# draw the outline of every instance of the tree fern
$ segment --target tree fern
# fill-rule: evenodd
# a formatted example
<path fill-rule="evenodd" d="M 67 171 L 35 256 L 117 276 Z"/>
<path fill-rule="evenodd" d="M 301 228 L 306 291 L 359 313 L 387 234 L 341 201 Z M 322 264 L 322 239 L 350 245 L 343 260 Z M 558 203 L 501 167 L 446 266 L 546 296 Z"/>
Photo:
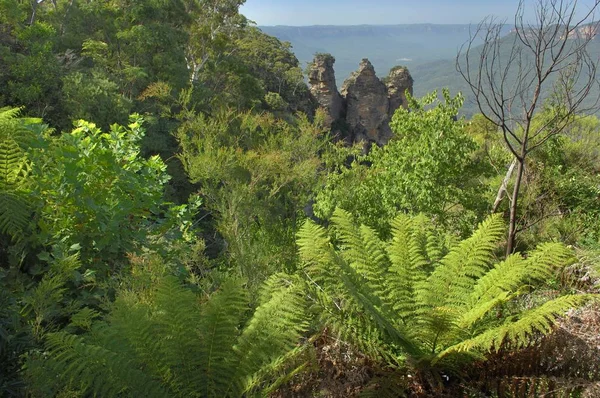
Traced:
<path fill-rule="evenodd" d="M 305 262 L 305 271 L 315 295 L 328 311 L 324 315 L 324 319 L 333 325 L 343 339 L 352 339 L 357 333 L 361 333 L 363 338 L 355 342 L 365 351 L 378 356 L 388 356 L 389 352 L 385 350 L 386 344 L 402 345 L 407 352 L 419 351 L 411 341 L 407 340 L 403 328 L 391 314 L 392 308 L 385 304 L 385 297 L 379 296 L 378 292 L 387 295 L 384 274 L 389 265 L 383 246 L 374 233 L 365 227 L 356 233 L 351 232 L 352 224 L 349 214 L 338 209 L 335 213 L 334 228 L 344 247 L 355 245 L 343 256 L 333 249 L 324 229 L 312 223 L 307 223 L 299 232 L 300 255 Z M 369 246 L 377 253 L 374 267 L 368 255 Z M 362 308 L 369 309 L 364 314 L 360 313 Z M 350 296 L 343 296 L 344 291 L 350 292 Z M 356 261 L 349 261 L 354 253 Z M 371 266 L 376 270 L 370 271 Z"/>
<path fill-rule="evenodd" d="M 123 356 L 121 352 L 110 350 L 102 346 L 87 342 L 80 336 L 63 333 L 48 334 L 46 347 L 52 356 L 50 366 L 56 366 L 65 365 L 64 370 L 60 376 L 64 384 L 68 386 L 75 386 L 79 389 L 97 396 L 117 396 L 125 391 L 134 396 L 159 397 L 169 396 L 157 381 L 140 370 L 131 359 Z"/>
<path fill-rule="evenodd" d="M 540 244 L 537 248 L 526 260 L 525 268 L 527 269 L 527 280 L 534 282 L 540 280 L 544 280 L 551 277 L 556 274 L 559 266 L 565 264 L 569 265 L 573 263 L 575 259 L 571 250 L 570 250 L 560 243 L 554 242 Z"/>
<path fill-rule="evenodd" d="M 391 261 L 388 278 L 395 288 L 390 297 L 392 307 L 404 321 L 417 310 L 417 305 L 415 288 L 425 282 L 427 275 L 426 267 L 428 266 L 427 253 L 427 248 L 423 248 L 423 237 L 427 241 L 427 237 L 422 236 L 422 230 L 417 224 L 417 220 L 401 213 L 391 223 L 393 238 L 387 247 L 388 255 Z M 436 250 L 435 256 L 440 251 Z"/>
<path fill-rule="evenodd" d="M 378 299 L 384 298 L 386 296 L 385 285 L 383 281 L 386 269 L 389 267 L 385 251 L 374 230 L 368 227 L 363 225 L 357 228 L 352 224 L 350 214 L 340 209 L 336 209 L 333 215 L 332 220 L 341 243 L 346 248 L 340 254 L 349 265 L 362 277 Z"/>
<path fill-rule="evenodd" d="M 504 225 L 500 215 L 493 215 L 482 223 L 471 237 L 462 241 L 445 256 L 429 277 L 426 284 L 437 286 L 435 290 L 425 287 L 420 293 L 424 295 L 423 300 L 431 306 L 436 305 L 463 305 L 476 281 L 489 270 L 494 254 L 494 250 L 498 245 L 500 239 L 504 232 Z"/>
<path fill-rule="evenodd" d="M 525 261 L 521 255 L 517 254 L 512 254 L 503 261 L 496 263 L 494 267 L 485 275 L 479 279 L 473 288 L 470 297 L 470 304 L 473 309 L 483 302 L 487 302 L 496 298 L 503 293 L 509 291 L 513 291 L 517 289 L 521 286 L 528 271 L 525 265 Z"/>
<path fill-rule="evenodd" d="M 207 297 L 198 296 L 171 277 L 162 278 L 148 298 L 142 299 L 133 293 L 123 292 L 104 321 L 94 323 L 86 333 L 75 335 L 64 332 L 51 334 L 46 341 L 47 358 L 29 360 L 30 378 L 40 395 L 54 395 L 65 389 L 79 391 L 82 395 L 113 396 L 162 396 L 205 397 L 239 396 L 257 393 L 277 381 L 269 379 L 274 371 L 284 369 L 284 365 L 300 347 L 300 337 L 307 328 L 302 280 L 284 275 L 276 275 L 269 280 L 263 291 L 261 303 L 248 320 L 248 299 L 242 282 L 232 279 L 225 281 L 219 290 Z M 275 379 L 285 380 L 285 374 L 279 374 Z"/>
<path fill-rule="evenodd" d="M 367 227 L 354 225 L 348 212 L 336 210 L 331 229 L 340 241 L 336 248 L 325 229 L 308 220 L 298 233 L 299 251 L 312 292 L 326 315 L 322 318 L 332 328 L 371 354 L 394 361 L 404 360 L 418 369 L 431 369 L 437 366 L 452 367 L 470 358 L 479 357 L 487 351 L 505 346 L 518 348 L 528 345 L 539 334 L 549 333 L 558 317 L 571 307 L 578 306 L 596 296 L 563 296 L 527 310 L 519 310 L 519 297 L 534 290 L 545 278 L 573 261 L 573 254 L 565 246 L 555 243 L 544 244 L 526 257 L 515 254 L 500 262 L 495 261 L 495 253 L 505 232 L 501 216 L 494 215 L 482 222 L 471 237 L 446 248 L 443 234 L 432 234 L 433 228 L 421 217 L 415 219 L 401 214 L 391 223 L 392 239 L 383 242 Z"/>
<path fill-rule="evenodd" d="M 551 332 L 557 318 L 564 315 L 568 309 L 580 306 L 593 299 L 598 299 L 595 295 L 567 295 L 546 302 L 540 306 L 524 312 L 519 315 L 517 319 L 509 319 L 499 326 L 488 330 L 472 338 L 461 342 L 449 347 L 437 356 L 442 358 L 450 353 L 468 351 L 476 349 L 486 351 L 494 349 L 498 350 L 506 344 L 514 348 L 521 348 L 529 345 L 531 338 L 538 334 L 547 334 Z"/>
<path fill-rule="evenodd" d="M 280 360 L 282 354 L 289 353 L 297 347 L 300 336 L 309 328 L 305 312 L 302 310 L 305 306 L 305 297 L 302 284 L 299 279 L 283 274 L 275 274 L 267 281 L 260 305 L 255 311 L 234 347 L 238 355 L 238 375 L 246 374 L 246 379 L 242 391 L 237 391 L 232 388 L 226 391 L 231 391 L 233 396 L 253 390 L 260 386 L 261 381 L 259 377 L 264 366 L 275 367 Z"/>
<path fill-rule="evenodd" d="M 247 309 L 247 299 L 246 294 L 239 282 L 232 280 L 228 280 L 221 287 L 203 306 L 201 314 L 200 327 L 202 331 L 203 340 L 200 348 L 200 365 L 202 370 L 201 374 L 204 380 L 200 380 L 205 389 L 204 396 L 210 396 L 212 391 L 225 391 L 232 384 L 231 371 L 232 364 L 238 361 L 237 354 L 231 342 L 236 340 L 244 313 Z M 242 386 L 238 384 L 235 389 L 240 390 Z"/>
<path fill-rule="evenodd" d="M 0 232 L 8 234 L 14 238 L 18 239 L 29 222 L 31 209 L 26 194 L 29 182 L 29 163 L 26 157 L 26 150 L 33 138 L 33 134 L 23 119 L 18 119 L 19 109 L 0 109 Z"/>

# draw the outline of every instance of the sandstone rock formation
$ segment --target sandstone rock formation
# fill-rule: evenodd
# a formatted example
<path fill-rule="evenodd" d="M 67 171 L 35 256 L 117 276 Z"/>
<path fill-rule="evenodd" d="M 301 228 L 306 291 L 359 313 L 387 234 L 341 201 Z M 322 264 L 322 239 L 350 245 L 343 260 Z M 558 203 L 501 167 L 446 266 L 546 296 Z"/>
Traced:
<path fill-rule="evenodd" d="M 342 95 L 345 97 L 347 106 L 346 111 L 346 121 L 349 126 L 352 133 L 353 141 L 371 141 L 380 144 L 386 143 L 389 139 L 391 135 L 388 116 L 389 108 L 389 102 L 386 87 L 380 79 L 376 76 L 374 68 L 368 59 L 363 59 L 360 64 L 358 71 L 353 73 L 344 83 L 342 89 Z"/>
<path fill-rule="evenodd" d="M 413 80 L 407 68 L 403 67 L 395 67 L 390 72 L 386 80 L 386 86 L 388 94 L 389 104 L 390 106 L 388 114 L 391 119 L 395 110 L 401 106 L 406 109 L 408 105 L 405 93 L 407 89 L 412 96 L 413 92 Z"/>
<path fill-rule="evenodd" d="M 343 84 L 341 95 L 337 90 L 333 68 L 334 58 L 327 54 L 319 54 L 315 58 L 309 73 L 309 81 L 311 88 L 311 92 L 318 102 L 320 106 L 326 110 L 329 123 L 343 122 L 337 124 L 347 126 L 347 131 L 343 132 L 341 137 L 351 142 L 375 143 L 380 146 L 388 142 L 392 134 L 389 126 L 389 122 L 395 110 L 400 106 L 407 107 L 405 92 L 407 89 L 412 95 L 413 81 L 407 68 L 401 67 L 396 67 L 391 70 L 389 76 L 383 81 L 376 76 L 374 68 L 367 58 L 362 60 L 357 71 L 352 74 Z"/>
<path fill-rule="evenodd" d="M 327 116 L 327 123 L 332 123 L 342 117 L 344 105 L 343 100 L 337 89 L 335 77 L 335 73 L 333 67 L 335 61 L 334 57 L 328 54 L 317 54 L 310 69 L 309 76 L 310 91 L 321 107 L 325 109 Z"/>

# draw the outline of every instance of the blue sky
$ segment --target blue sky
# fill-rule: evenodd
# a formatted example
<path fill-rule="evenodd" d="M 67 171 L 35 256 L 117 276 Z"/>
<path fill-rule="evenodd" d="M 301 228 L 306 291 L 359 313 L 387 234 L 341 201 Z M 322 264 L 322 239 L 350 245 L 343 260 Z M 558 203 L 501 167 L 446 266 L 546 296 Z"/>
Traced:
<path fill-rule="evenodd" d="M 240 11 L 259 25 L 292 25 L 297 26 L 318 24 L 323 25 L 389 24 L 428 23 L 475 23 L 489 15 L 494 15 L 501 18 L 509 18 L 513 16 L 517 6 L 518 0 L 246 0 Z M 583 9 L 590 0 L 580 2 Z"/>

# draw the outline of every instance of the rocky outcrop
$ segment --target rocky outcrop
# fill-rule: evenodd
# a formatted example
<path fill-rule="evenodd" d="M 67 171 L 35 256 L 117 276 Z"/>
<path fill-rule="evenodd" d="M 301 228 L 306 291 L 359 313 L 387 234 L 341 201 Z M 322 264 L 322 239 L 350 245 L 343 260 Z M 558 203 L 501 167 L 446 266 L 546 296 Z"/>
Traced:
<path fill-rule="evenodd" d="M 312 93 L 328 116 L 328 122 L 340 126 L 345 126 L 345 131 L 341 132 L 341 138 L 351 142 L 375 143 L 380 146 L 388 142 L 392 134 L 389 124 L 392 115 L 400 106 L 407 107 L 405 92 L 407 89 L 412 95 L 413 81 L 407 68 L 401 67 L 396 67 L 391 70 L 389 76 L 382 81 L 377 77 L 373 66 L 367 58 L 362 60 L 357 71 L 352 74 L 343 84 L 341 94 L 337 90 L 333 66 L 334 60 L 332 56 L 325 54 L 318 54 L 315 59 L 309 72 L 309 81 Z"/>
<path fill-rule="evenodd" d="M 310 68 L 308 79 L 309 77 L 310 90 L 312 94 L 318 102 L 321 107 L 326 111 L 327 117 L 327 123 L 331 124 L 342 117 L 344 105 L 343 100 L 337 89 L 334 70 L 333 66 L 335 62 L 334 57 L 328 54 L 317 54 Z"/>
<path fill-rule="evenodd" d="M 345 98 L 346 102 L 346 121 L 352 133 L 353 141 L 371 141 L 380 144 L 386 143 L 391 135 L 391 131 L 389 127 L 389 102 L 386 87 L 382 81 L 376 76 L 374 68 L 368 59 L 363 59 L 360 64 L 358 71 L 354 72 L 344 83 L 342 89 L 342 94 Z"/>
<path fill-rule="evenodd" d="M 413 80 L 407 68 L 398 66 L 392 69 L 385 81 L 389 102 L 389 109 L 388 113 L 390 120 L 396 110 L 401 106 L 406 109 L 408 107 L 406 93 L 407 89 L 411 96 L 413 93 Z"/>

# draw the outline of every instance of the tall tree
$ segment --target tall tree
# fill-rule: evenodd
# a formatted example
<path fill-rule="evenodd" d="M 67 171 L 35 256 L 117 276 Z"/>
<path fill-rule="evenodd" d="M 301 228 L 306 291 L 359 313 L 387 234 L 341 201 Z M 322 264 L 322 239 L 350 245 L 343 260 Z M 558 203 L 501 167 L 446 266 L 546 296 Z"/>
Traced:
<path fill-rule="evenodd" d="M 240 35 L 247 23 L 246 18 L 239 13 L 239 8 L 246 0 L 196 0 L 188 2 L 187 6 L 192 17 L 192 22 L 188 27 L 190 38 L 186 48 L 186 59 L 191 84 L 198 82 L 201 71 L 209 60 L 217 62 L 219 58 L 228 54 L 233 50 L 230 45 L 231 39 Z"/>
<path fill-rule="evenodd" d="M 526 161 L 530 153 L 546 143 L 552 137 L 562 133 L 575 117 L 597 109 L 598 98 L 588 98 L 597 82 L 597 64 L 588 51 L 588 46 L 598 32 L 599 25 L 594 20 L 594 14 L 600 4 L 600 0 L 594 0 L 587 10 L 582 10 L 577 0 L 536 0 L 533 6 L 535 18 L 532 22 L 526 21 L 525 15 L 530 11 L 525 1 L 520 0 L 515 17 L 515 30 L 502 38 L 505 25 L 490 17 L 481 22 L 457 56 L 456 67 L 469 86 L 480 112 L 502 132 L 505 143 L 514 156 L 514 161 L 507 174 L 508 180 L 516 167 L 516 174 L 510 198 L 510 216 L 506 251 L 508 255 L 513 252 L 518 228 L 517 223 L 519 199 Z M 533 125 L 534 114 L 548 101 L 554 106 L 555 112 L 541 125 Z M 483 45 L 475 47 L 482 39 Z"/>

